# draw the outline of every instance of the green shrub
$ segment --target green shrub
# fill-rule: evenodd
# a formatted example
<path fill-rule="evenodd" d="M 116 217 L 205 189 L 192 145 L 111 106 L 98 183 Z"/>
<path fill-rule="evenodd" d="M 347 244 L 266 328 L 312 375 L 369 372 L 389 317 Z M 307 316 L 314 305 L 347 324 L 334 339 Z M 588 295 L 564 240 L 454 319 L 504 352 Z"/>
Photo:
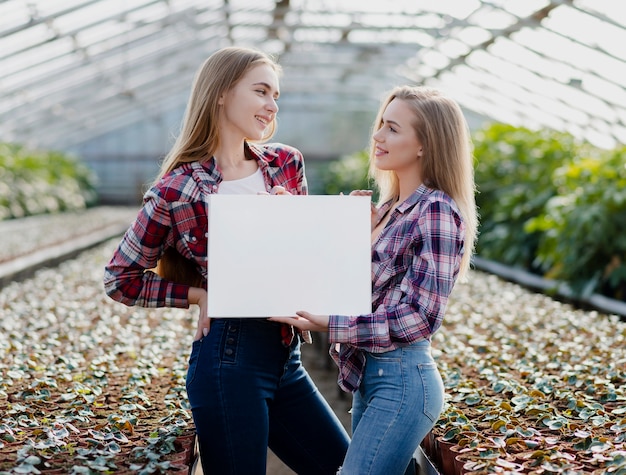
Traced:
<path fill-rule="evenodd" d="M 19 145 L 0 143 L 0 220 L 70 210 L 82 209 L 96 203 L 95 176 L 85 165 L 70 157 L 58 152 L 35 151 L 29 150 Z"/>
<path fill-rule="evenodd" d="M 319 179 L 322 183 L 320 191 L 324 194 L 335 195 L 341 193 L 347 194 L 354 190 L 361 189 L 372 189 L 373 185 L 368 177 L 368 165 L 369 155 L 368 151 L 363 150 L 330 162 L 324 165 L 319 172 Z"/>
<path fill-rule="evenodd" d="M 501 124 L 494 124 L 473 133 L 474 152 L 477 162 L 475 176 L 478 193 L 476 198 L 480 216 L 480 233 L 477 245 L 477 253 L 483 257 L 510 265 L 532 270 L 541 233 L 526 231 L 525 227 L 528 221 L 541 213 L 547 201 L 558 193 L 551 178 L 554 170 L 571 160 L 577 152 L 577 145 L 571 135 L 550 131 L 534 132 L 528 129 Z"/>
<path fill-rule="evenodd" d="M 540 233 L 541 237 L 536 260 L 546 276 L 568 282 L 574 290 L 584 296 L 597 291 L 624 300 L 626 296 L 626 147 L 592 157 L 580 157 L 562 166 L 553 173 L 553 180 L 559 193 L 548 201 L 543 212 L 527 224 L 527 232 Z"/>
<path fill-rule="evenodd" d="M 480 221 L 477 255 L 566 283 L 583 298 L 594 292 L 626 301 L 626 147 L 609 152 L 598 149 L 568 134 L 548 130 L 536 131 L 504 124 L 493 124 L 472 133 L 476 160 L 475 174 Z M 332 194 L 371 187 L 367 179 L 367 151 L 362 151 L 330 163 L 320 174 L 323 193 Z"/>
<path fill-rule="evenodd" d="M 572 135 L 550 131 L 534 132 L 524 128 L 496 124 L 474 133 L 475 154 L 477 159 L 476 180 L 478 190 L 477 201 L 481 218 L 481 227 L 476 252 L 482 257 L 525 269 L 543 276 L 567 283 L 578 296 L 587 297 L 594 292 L 622 300 L 626 299 L 626 147 L 608 152 L 576 140 Z"/>

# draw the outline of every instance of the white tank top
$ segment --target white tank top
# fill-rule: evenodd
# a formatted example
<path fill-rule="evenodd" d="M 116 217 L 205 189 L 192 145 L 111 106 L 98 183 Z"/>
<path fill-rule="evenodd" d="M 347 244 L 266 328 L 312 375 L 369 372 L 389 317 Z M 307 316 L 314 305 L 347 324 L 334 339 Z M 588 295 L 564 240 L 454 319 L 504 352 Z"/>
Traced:
<path fill-rule="evenodd" d="M 260 192 L 266 192 L 265 184 L 262 172 L 260 168 L 257 168 L 256 172 L 246 177 L 239 179 L 226 181 L 224 179 L 219 185 L 217 194 L 257 194 Z"/>

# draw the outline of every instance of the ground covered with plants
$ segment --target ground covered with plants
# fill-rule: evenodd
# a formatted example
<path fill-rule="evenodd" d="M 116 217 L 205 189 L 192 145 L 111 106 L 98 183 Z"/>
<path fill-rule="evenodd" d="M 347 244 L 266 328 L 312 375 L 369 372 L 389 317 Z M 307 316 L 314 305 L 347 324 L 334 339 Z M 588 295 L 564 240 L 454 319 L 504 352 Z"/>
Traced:
<path fill-rule="evenodd" d="M 492 473 L 575 474 L 579 473 L 626 474 L 626 322 L 616 317 L 580 310 L 486 274 L 475 272 L 469 277 L 469 283 L 456 286 L 442 330 L 434 338 L 435 355 L 444 378 L 448 398 L 445 410 L 423 447 L 446 475 L 469 472 Z"/>
<path fill-rule="evenodd" d="M 192 314 L 178 310 L 152 310 L 125 307 L 106 298 L 102 286 L 103 267 L 113 250 L 114 240 L 58 267 L 38 271 L 33 278 L 6 286 L 0 293 L 0 473 L 159 473 L 188 472 L 193 448 L 193 429 L 184 386 L 185 370 L 193 332 Z"/>
<path fill-rule="evenodd" d="M 172 473 L 175 469 L 188 470 L 190 451 L 186 436 L 194 432 L 183 384 L 196 314 L 183 310 L 129 308 L 108 299 L 102 290 L 102 271 L 117 242 L 115 238 L 57 267 L 38 271 L 32 278 L 0 289 L 0 472 L 11 473 L 146 473 Z M 434 353 L 444 377 L 448 397 L 444 413 L 423 446 L 444 474 L 461 473 L 460 467 L 450 469 L 449 462 L 461 457 L 463 464 L 479 473 L 626 473 L 626 323 L 617 318 L 575 308 L 477 271 L 454 290 L 443 328 L 433 340 Z"/>
<path fill-rule="evenodd" d="M 73 239 L 99 232 L 111 226 L 129 224 L 137 213 L 137 209 L 132 207 L 99 206 L 95 208 L 80 209 L 58 213 L 34 215 L 19 219 L 0 220 L 0 231 L 2 238 L 2 246 L 0 246 L 0 264 L 19 258 L 50 247 L 62 245 Z"/>
<path fill-rule="evenodd" d="M 193 427 L 187 402 L 184 380 L 196 313 L 184 310 L 128 308 L 107 298 L 102 287 L 103 268 L 118 240 L 113 239 L 59 266 L 38 271 L 32 278 L 0 288 L 0 473 L 188 473 L 193 453 Z M 426 453 L 445 475 L 461 473 L 600 474 L 626 475 L 626 322 L 616 317 L 578 309 L 475 270 L 467 281 L 455 287 L 443 327 L 432 343 L 447 390 L 446 409 L 423 444 Z M 624 300 L 625 198 L 626 161 L 622 150 L 600 153 L 570 139 L 497 125 L 479 135 L 477 178 L 482 221 L 479 251 L 487 258 L 563 280 L 583 293 L 600 292 Z M 0 264 L 118 222 L 129 222 L 136 210 L 105 208 L 86 209 L 95 200 L 92 177 L 78 163 L 56 154 L 35 154 L 0 144 Z M 317 192 L 335 193 L 368 187 L 365 175 L 367 156 L 360 152 L 317 174 L 327 187 Z"/>

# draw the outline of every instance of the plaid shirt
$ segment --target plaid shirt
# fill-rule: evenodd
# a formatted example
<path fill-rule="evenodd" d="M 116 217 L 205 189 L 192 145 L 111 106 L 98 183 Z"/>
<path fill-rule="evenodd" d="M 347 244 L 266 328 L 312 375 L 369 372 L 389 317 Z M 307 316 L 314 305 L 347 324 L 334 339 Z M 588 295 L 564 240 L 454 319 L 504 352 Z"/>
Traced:
<path fill-rule="evenodd" d="M 145 194 L 143 206 L 140 210 L 137 217 L 125 234 L 110 261 L 105 268 L 104 283 L 106 293 L 112 298 L 129 306 L 136 305 L 147 307 L 189 307 L 188 296 L 189 286 L 164 280 L 154 272 L 145 270 L 155 268 L 158 260 L 166 248 L 175 247 L 181 255 L 194 262 L 205 280 L 207 276 L 207 239 L 208 225 L 206 204 L 208 195 L 216 193 L 223 178 L 212 158 L 204 163 L 194 162 L 183 164 L 165 176 Z M 274 186 L 282 186 L 291 193 L 299 195 L 308 194 L 302 155 L 297 149 L 281 144 L 246 144 L 248 155 L 255 158 L 263 174 L 267 192 Z"/>
<path fill-rule="evenodd" d="M 331 355 L 339 367 L 339 385 L 346 391 L 356 391 L 361 382 L 365 363 L 365 352 L 382 353 L 431 337 L 441 326 L 448 299 L 457 277 L 464 248 L 465 228 L 460 214 L 453 200 L 443 192 L 430 189 L 422 185 L 405 201 L 394 210 L 387 225 L 373 244 L 372 253 L 372 305 L 373 313 L 359 316 L 330 315 L 329 327 Z M 378 210 L 379 223 L 392 204 L 387 203 Z"/>

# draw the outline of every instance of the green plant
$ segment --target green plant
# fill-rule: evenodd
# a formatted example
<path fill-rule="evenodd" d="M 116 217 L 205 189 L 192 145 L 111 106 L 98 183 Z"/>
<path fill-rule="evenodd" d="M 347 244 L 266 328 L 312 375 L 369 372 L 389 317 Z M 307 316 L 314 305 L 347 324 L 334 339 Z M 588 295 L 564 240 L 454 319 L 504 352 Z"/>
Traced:
<path fill-rule="evenodd" d="M 368 177 L 368 165 L 369 155 L 368 151 L 364 150 L 345 156 L 344 156 L 325 165 L 319 173 L 322 185 L 321 187 L 323 194 L 335 195 L 341 193 L 347 194 L 354 190 L 361 189 L 371 189 L 372 184 Z"/>
<path fill-rule="evenodd" d="M 0 219 L 18 218 L 31 215 L 81 209 L 95 204 L 97 198 L 95 190 L 96 177 L 89 168 L 73 157 L 54 151 L 31 150 L 16 144 L 0 143 Z"/>
<path fill-rule="evenodd" d="M 41 464 L 41 458 L 37 456 L 30 453 L 33 449 L 33 446 L 29 444 L 22 447 L 17 451 L 17 465 L 13 468 L 12 472 L 20 474 L 39 474 L 40 472 L 37 467 L 37 466 Z"/>
<path fill-rule="evenodd" d="M 596 156 L 579 158 L 556 169 L 553 174 L 553 181 L 559 193 L 548 201 L 543 212 L 528 222 L 526 228 L 529 233 L 541 233 L 537 252 L 536 263 L 548 277 L 568 282 L 575 291 L 583 296 L 587 296 L 593 292 L 600 292 L 622 300 L 626 299 L 626 147 Z"/>
<path fill-rule="evenodd" d="M 475 179 L 478 192 L 476 197 L 481 219 L 480 233 L 477 245 L 477 253 L 483 257 L 526 269 L 532 269 L 541 233 L 527 231 L 525 227 L 528 221 L 541 213 L 549 199 L 558 194 L 552 179 L 553 171 L 571 160 L 577 153 L 579 145 L 571 135 L 545 130 L 536 132 L 525 128 L 501 124 L 493 124 L 473 133 L 473 138 L 476 161 Z"/>

